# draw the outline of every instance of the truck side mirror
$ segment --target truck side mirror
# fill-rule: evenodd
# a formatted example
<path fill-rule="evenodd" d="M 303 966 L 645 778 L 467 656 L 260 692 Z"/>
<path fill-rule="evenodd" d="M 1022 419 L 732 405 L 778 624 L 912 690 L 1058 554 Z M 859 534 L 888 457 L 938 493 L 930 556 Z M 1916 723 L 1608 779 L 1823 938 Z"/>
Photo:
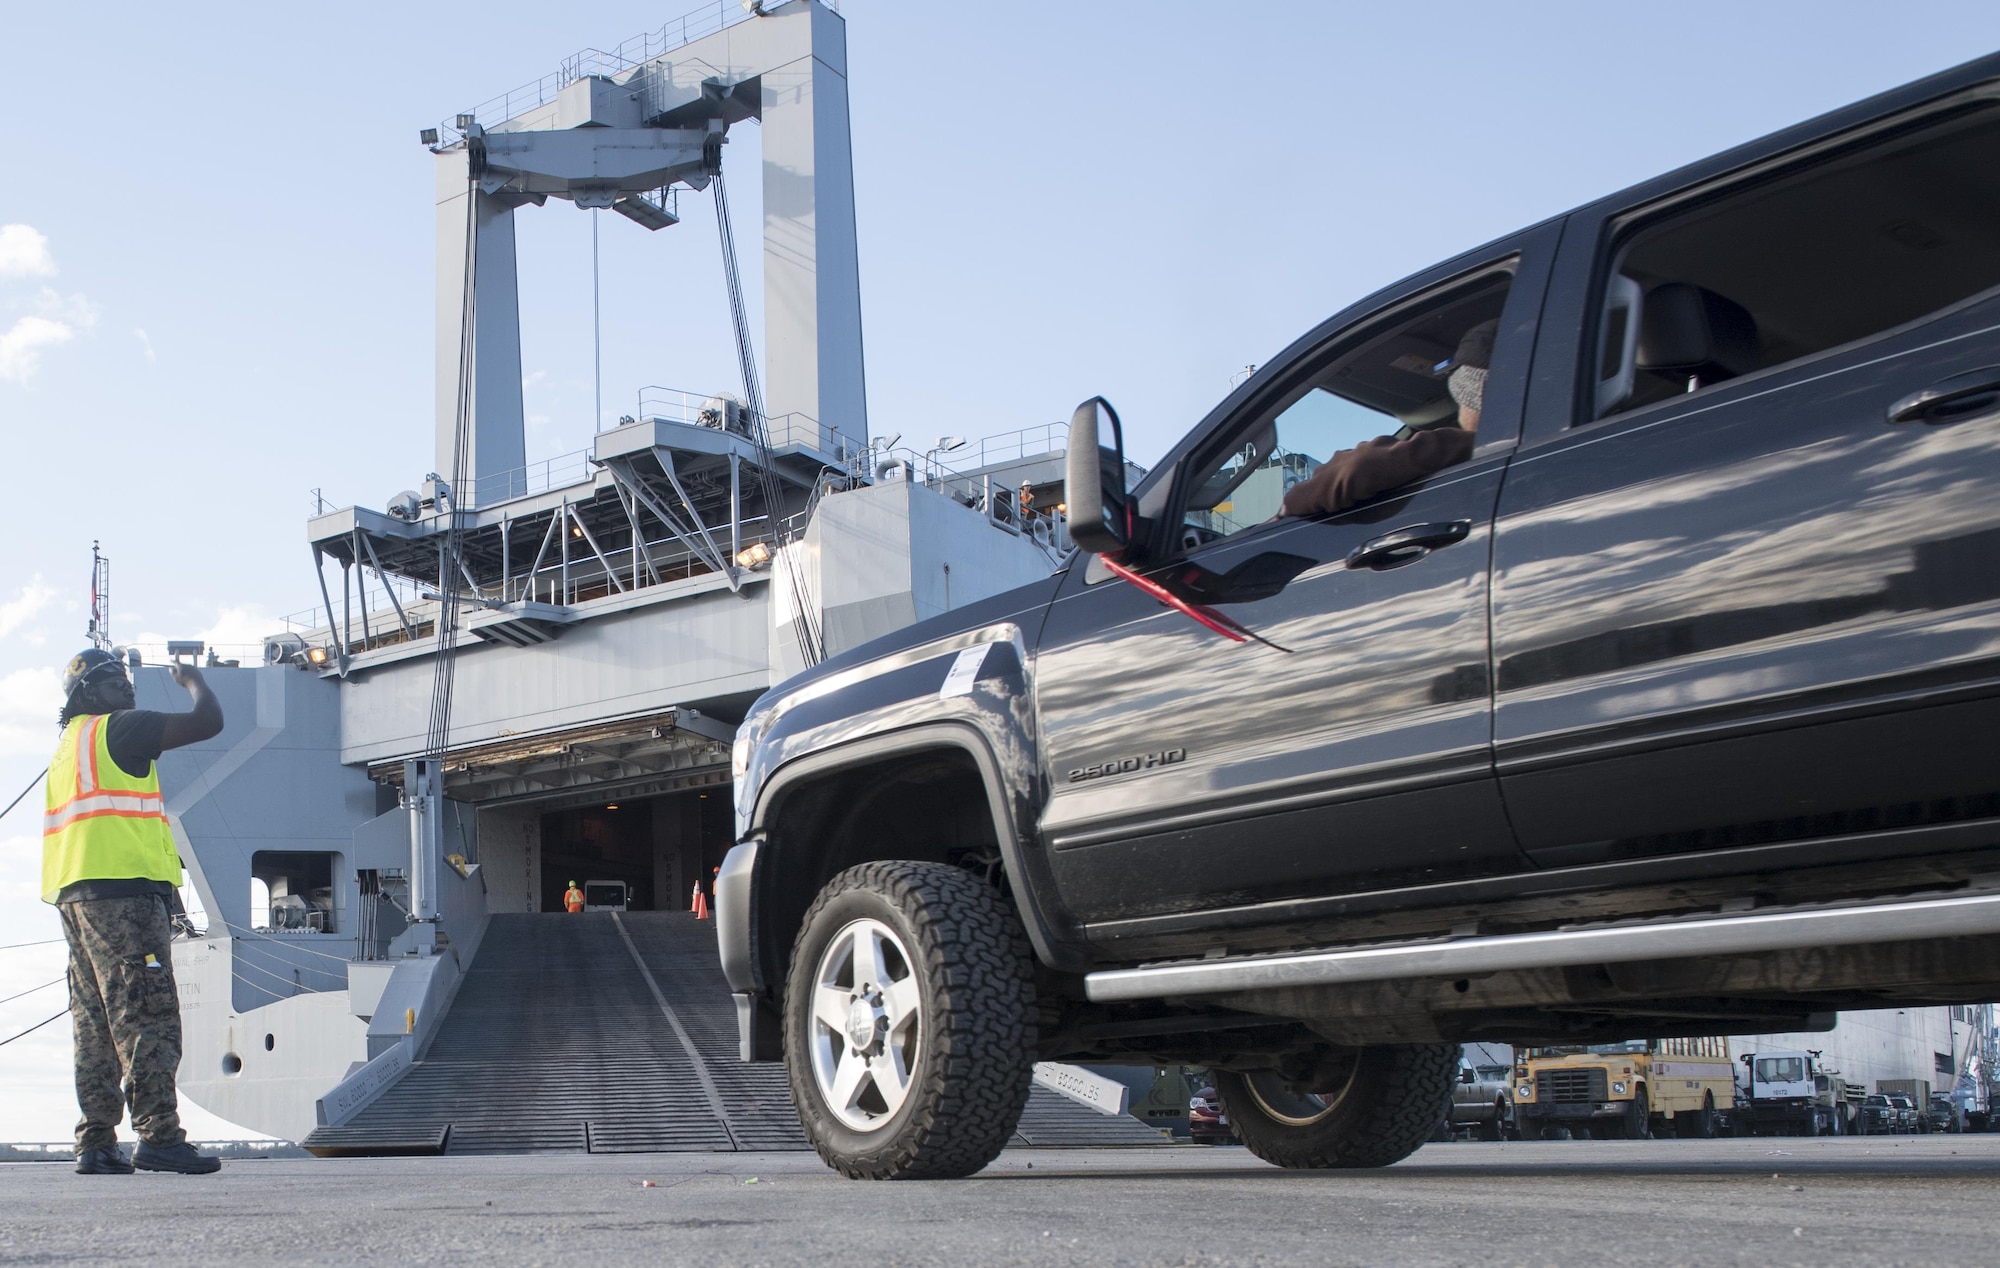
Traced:
<path fill-rule="evenodd" d="M 1067 447 L 1065 497 L 1070 538 L 1082 549 L 1093 554 L 1115 554 L 1128 546 L 1132 535 L 1131 507 L 1125 484 L 1125 464 L 1122 449 L 1122 433 L 1117 413 L 1103 397 L 1094 397 L 1078 407 L 1072 417 Z"/>
<path fill-rule="evenodd" d="M 1461 1068 L 1459 1080 L 1461 1084 L 1474 1084 L 1477 1080 L 1477 1075 L 1474 1069 L 1469 1067 Z"/>

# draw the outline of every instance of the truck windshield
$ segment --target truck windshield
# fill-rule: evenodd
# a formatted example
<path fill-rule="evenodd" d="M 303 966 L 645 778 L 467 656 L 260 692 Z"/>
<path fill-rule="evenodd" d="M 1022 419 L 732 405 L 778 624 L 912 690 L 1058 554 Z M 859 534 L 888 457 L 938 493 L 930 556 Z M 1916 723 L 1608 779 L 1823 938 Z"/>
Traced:
<path fill-rule="evenodd" d="M 1643 1054 L 1649 1051 L 1649 1040 L 1633 1040 L 1610 1044 L 1589 1045 L 1587 1051 L 1592 1054 L 1601 1055 L 1620 1055 Z"/>
<path fill-rule="evenodd" d="M 1797 1082 L 1806 1079 L 1804 1058 L 1799 1057 L 1759 1058 L 1754 1065 L 1757 1081 L 1768 1082 Z"/>

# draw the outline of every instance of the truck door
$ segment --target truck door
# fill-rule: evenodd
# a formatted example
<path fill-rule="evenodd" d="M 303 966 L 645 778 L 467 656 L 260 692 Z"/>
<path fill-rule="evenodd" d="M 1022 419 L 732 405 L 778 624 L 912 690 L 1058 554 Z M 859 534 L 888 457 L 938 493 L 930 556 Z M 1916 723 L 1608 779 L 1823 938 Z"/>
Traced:
<path fill-rule="evenodd" d="M 1970 101 L 1933 103 L 1920 117 L 1878 121 L 1690 188 L 1666 189 L 1572 217 L 1548 310 L 1527 437 L 1508 474 L 1495 535 L 1496 744 L 1502 791 L 1524 849 L 1555 866 L 1914 828 L 2000 814 L 2000 256 L 2000 107 Z M 1559 323 L 1586 334 L 1573 363 L 1550 354 Z"/>
<path fill-rule="evenodd" d="M 1035 673 L 1051 791 L 1042 824 L 1062 895 L 1098 939 L 1200 927 L 1232 909 L 1236 924 L 1287 918 L 1280 907 L 1369 887 L 1487 874 L 1521 867 L 1491 776 L 1486 600 L 1489 521 L 1514 435 L 1553 229 L 1545 229 L 1315 332 L 1243 388 L 1179 449 L 1144 498 L 1178 528 L 1180 543 L 1144 566 L 1153 577 L 1180 584 L 1268 641 L 1230 642 L 1111 575 L 1095 558 L 1073 564 L 1042 632 Z M 1433 424 L 1456 416 L 1444 382 L 1463 335 L 1495 318 L 1499 325 L 1473 459 L 1333 517 L 1275 519 L 1284 491 L 1337 450 L 1408 424 Z"/>

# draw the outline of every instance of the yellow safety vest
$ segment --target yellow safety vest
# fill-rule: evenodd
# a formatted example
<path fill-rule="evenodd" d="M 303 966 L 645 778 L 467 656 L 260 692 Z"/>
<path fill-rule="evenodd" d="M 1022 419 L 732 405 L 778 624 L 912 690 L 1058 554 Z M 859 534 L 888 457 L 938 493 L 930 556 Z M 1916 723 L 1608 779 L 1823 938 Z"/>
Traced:
<path fill-rule="evenodd" d="M 64 731 L 46 775 L 42 896 L 44 902 L 55 903 L 62 889 L 79 881 L 103 879 L 148 879 L 180 885 L 182 868 L 165 813 L 155 766 L 140 778 L 128 774 L 109 756 L 106 714 L 73 717 Z"/>

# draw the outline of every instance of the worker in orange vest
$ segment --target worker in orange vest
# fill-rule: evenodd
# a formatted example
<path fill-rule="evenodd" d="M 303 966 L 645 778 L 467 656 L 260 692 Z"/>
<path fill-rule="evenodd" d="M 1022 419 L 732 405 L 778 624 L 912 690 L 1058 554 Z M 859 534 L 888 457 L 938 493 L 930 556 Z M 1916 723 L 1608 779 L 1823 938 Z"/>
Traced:
<path fill-rule="evenodd" d="M 572 879 L 564 896 L 565 909 L 570 913 L 580 913 L 584 911 L 585 903 L 585 896 Z"/>

